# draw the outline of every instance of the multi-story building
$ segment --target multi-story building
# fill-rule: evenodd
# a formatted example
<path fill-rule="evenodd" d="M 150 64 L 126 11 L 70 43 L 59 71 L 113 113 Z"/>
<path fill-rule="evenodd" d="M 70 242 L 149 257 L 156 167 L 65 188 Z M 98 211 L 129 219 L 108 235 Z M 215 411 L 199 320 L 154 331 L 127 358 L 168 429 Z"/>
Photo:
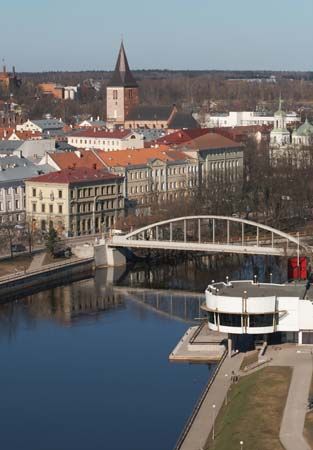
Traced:
<path fill-rule="evenodd" d="M 75 169 L 67 169 L 31 178 L 25 181 L 26 189 L 26 216 L 33 229 L 40 229 L 45 232 L 51 227 L 55 228 L 60 235 L 77 235 L 101 232 L 106 228 L 114 226 L 116 219 L 124 213 L 123 177 L 104 170 L 83 167 Z"/>
<path fill-rule="evenodd" d="M 181 151 L 170 149 L 166 146 L 162 146 L 154 148 L 106 153 L 104 152 L 97 152 L 98 157 L 102 160 L 104 165 L 112 172 L 120 174 L 125 177 L 125 195 L 128 201 L 127 207 L 135 207 L 144 205 L 148 205 L 156 201 L 160 202 L 174 199 L 187 194 L 188 189 L 192 189 L 197 185 L 199 165 L 197 158 L 192 157 Z"/>
<path fill-rule="evenodd" d="M 105 130 L 89 129 L 75 131 L 68 136 L 68 143 L 78 148 L 89 149 L 98 149 L 106 151 L 110 151 L 119 150 L 141 148 L 144 146 L 144 142 L 143 135 L 140 134 L 131 130 L 113 130 L 109 131 Z"/>
<path fill-rule="evenodd" d="M 27 159 L 14 155 L 9 156 L 4 156 L 0 157 L 0 224 L 9 222 L 14 223 L 21 223 L 25 222 L 25 186 L 24 181 L 25 179 L 36 175 L 45 173 L 48 171 L 53 169 L 46 165 L 42 166 L 37 166 Z"/>
<path fill-rule="evenodd" d="M 240 126 L 263 125 L 267 125 L 274 126 L 276 120 L 274 115 L 252 111 L 231 111 L 228 113 L 216 115 L 210 114 L 205 114 L 204 118 L 200 118 L 203 116 L 200 114 L 194 113 L 193 116 L 200 122 L 202 126 L 209 127 L 235 127 Z M 295 112 L 286 113 L 286 124 L 289 125 L 301 122 L 301 118 Z"/>

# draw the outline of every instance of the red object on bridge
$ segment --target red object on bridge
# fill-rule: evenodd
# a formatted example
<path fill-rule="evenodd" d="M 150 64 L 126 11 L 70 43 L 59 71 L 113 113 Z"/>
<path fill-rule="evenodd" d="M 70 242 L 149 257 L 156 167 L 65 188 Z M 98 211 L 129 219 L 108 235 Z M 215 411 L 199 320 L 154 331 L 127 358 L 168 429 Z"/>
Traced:
<path fill-rule="evenodd" d="M 298 259 L 297 257 L 293 257 L 288 259 L 288 279 L 291 280 L 306 280 L 307 278 L 307 258 L 305 257 L 300 257 L 299 260 L 299 267 L 298 264 Z"/>

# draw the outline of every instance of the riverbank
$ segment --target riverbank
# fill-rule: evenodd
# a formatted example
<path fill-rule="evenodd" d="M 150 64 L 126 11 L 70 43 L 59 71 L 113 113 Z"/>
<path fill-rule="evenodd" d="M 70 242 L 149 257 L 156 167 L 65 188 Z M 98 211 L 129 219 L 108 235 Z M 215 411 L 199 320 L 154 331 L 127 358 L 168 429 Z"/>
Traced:
<path fill-rule="evenodd" d="M 25 270 L 6 275 L 0 279 L 0 301 L 4 302 L 42 290 L 65 284 L 87 278 L 92 276 L 94 271 L 94 258 L 89 258 L 81 259 L 75 258 L 71 258 L 71 260 L 66 262 L 62 261 L 42 266 L 38 268 Z"/>

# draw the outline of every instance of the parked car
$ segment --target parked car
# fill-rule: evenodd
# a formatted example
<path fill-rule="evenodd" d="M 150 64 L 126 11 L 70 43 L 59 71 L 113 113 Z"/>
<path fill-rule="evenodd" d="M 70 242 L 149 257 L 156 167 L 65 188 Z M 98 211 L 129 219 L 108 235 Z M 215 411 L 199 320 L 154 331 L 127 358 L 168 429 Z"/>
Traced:
<path fill-rule="evenodd" d="M 57 247 L 53 252 L 53 254 L 52 254 L 54 258 L 69 258 L 72 256 L 72 252 L 70 247 Z"/>
<path fill-rule="evenodd" d="M 11 251 L 14 252 L 22 252 L 26 251 L 26 247 L 22 244 L 12 244 L 11 247 Z"/>

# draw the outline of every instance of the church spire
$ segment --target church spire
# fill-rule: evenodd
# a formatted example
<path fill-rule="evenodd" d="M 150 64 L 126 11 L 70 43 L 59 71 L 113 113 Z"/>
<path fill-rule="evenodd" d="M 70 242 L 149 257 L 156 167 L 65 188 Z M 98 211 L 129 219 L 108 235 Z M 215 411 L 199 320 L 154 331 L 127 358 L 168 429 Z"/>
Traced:
<path fill-rule="evenodd" d="M 109 87 L 125 87 L 127 88 L 138 87 L 137 83 L 130 70 L 125 50 L 124 45 L 122 39 L 117 61 L 114 72 L 110 81 L 108 84 Z"/>

